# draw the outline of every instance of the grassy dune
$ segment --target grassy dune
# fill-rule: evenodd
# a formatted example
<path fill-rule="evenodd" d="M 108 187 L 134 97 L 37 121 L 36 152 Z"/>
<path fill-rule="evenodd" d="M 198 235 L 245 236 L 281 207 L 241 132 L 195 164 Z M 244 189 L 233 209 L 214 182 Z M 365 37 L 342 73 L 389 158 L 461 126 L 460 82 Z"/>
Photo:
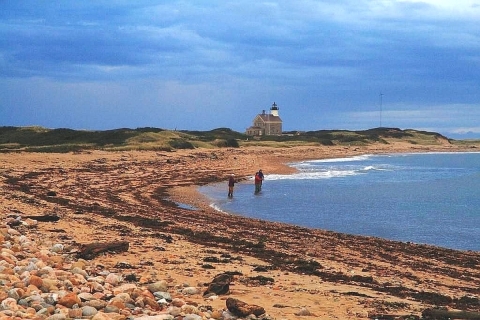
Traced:
<path fill-rule="evenodd" d="M 174 131 L 148 127 L 134 129 L 124 128 L 100 131 L 76 130 L 63 128 L 57 129 L 49 129 L 41 127 L 0 127 L 0 152 L 24 151 L 29 152 L 72 152 L 84 150 L 99 149 L 111 151 L 136 150 L 150 150 L 173 151 L 177 149 L 212 148 L 252 146 L 285 147 L 303 145 L 338 145 L 361 146 L 377 143 L 387 144 L 398 141 L 419 145 L 460 144 L 477 146 L 480 141 L 459 141 L 450 139 L 437 133 L 414 130 L 403 130 L 395 128 L 378 128 L 360 131 L 334 130 L 325 130 L 301 132 L 287 132 L 281 136 L 266 136 L 258 138 L 254 138 L 227 128 L 219 128 L 208 131 Z"/>

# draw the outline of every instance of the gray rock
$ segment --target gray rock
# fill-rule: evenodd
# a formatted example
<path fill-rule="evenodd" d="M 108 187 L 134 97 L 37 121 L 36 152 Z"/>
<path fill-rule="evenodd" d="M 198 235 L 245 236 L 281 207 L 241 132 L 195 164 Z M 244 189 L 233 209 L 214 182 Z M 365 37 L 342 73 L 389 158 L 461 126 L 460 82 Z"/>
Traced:
<path fill-rule="evenodd" d="M 20 295 L 18 293 L 16 289 L 10 289 L 8 292 L 8 297 L 11 298 L 12 298 L 17 301 L 20 299 Z"/>
<path fill-rule="evenodd" d="M 28 307 L 29 305 L 29 304 L 28 300 L 26 298 L 18 300 L 17 304 L 23 307 Z"/>
<path fill-rule="evenodd" d="M 168 301 L 172 301 L 172 297 L 171 297 L 170 293 L 166 292 L 162 292 L 158 291 L 153 293 L 156 299 L 162 299 L 162 298 Z"/>
<path fill-rule="evenodd" d="M 44 299 L 45 303 L 49 304 L 50 305 L 54 305 L 58 302 L 58 298 L 59 298 L 58 294 L 54 293 L 50 294 L 47 294 L 45 298 Z"/>
<path fill-rule="evenodd" d="M 81 308 L 82 310 L 82 316 L 87 317 L 91 317 L 98 313 L 97 309 L 93 307 L 89 306 L 85 306 Z"/>
<path fill-rule="evenodd" d="M 62 244 L 54 244 L 50 250 L 55 253 L 59 253 L 63 251 L 64 249 L 64 245 Z"/>
<path fill-rule="evenodd" d="M 136 308 L 135 303 L 134 305 L 134 301 L 132 305 L 132 303 L 125 303 L 125 306 L 130 309 L 133 310 Z"/>

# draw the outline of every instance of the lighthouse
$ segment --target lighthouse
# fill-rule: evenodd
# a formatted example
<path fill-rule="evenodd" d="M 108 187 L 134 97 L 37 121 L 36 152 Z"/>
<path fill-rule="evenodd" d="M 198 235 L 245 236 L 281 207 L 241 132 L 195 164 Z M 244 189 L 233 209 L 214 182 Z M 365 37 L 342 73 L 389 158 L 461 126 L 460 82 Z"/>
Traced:
<path fill-rule="evenodd" d="M 267 113 L 264 109 L 261 114 L 256 115 L 253 121 L 253 125 L 246 130 L 246 134 L 252 136 L 261 136 L 282 135 L 282 120 L 279 116 L 279 109 L 275 101 L 270 108 L 270 112 Z"/>
<path fill-rule="evenodd" d="M 271 107 L 270 110 L 270 114 L 277 117 L 279 116 L 279 112 L 278 111 L 279 109 L 276 103 L 274 102 Z"/>

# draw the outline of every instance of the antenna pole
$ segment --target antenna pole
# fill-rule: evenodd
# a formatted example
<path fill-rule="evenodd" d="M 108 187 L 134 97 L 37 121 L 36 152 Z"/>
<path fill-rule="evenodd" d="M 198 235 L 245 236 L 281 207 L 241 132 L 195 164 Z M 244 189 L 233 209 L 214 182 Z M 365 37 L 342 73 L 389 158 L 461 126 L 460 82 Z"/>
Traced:
<path fill-rule="evenodd" d="M 383 99 L 383 93 L 380 93 L 380 127 L 382 127 L 382 115 Z"/>

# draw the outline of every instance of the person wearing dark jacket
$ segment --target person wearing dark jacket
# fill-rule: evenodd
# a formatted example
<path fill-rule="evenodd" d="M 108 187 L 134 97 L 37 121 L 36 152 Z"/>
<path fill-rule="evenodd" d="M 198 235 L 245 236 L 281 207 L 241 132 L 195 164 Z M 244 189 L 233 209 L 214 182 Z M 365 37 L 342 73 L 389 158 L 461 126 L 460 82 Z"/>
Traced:
<path fill-rule="evenodd" d="M 236 181 L 235 180 L 234 174 L 231 174 L 230 178 L 229 176 L 228 185 L 228 197 L 233 197 L 233 195 L 234 185 Z"/>

